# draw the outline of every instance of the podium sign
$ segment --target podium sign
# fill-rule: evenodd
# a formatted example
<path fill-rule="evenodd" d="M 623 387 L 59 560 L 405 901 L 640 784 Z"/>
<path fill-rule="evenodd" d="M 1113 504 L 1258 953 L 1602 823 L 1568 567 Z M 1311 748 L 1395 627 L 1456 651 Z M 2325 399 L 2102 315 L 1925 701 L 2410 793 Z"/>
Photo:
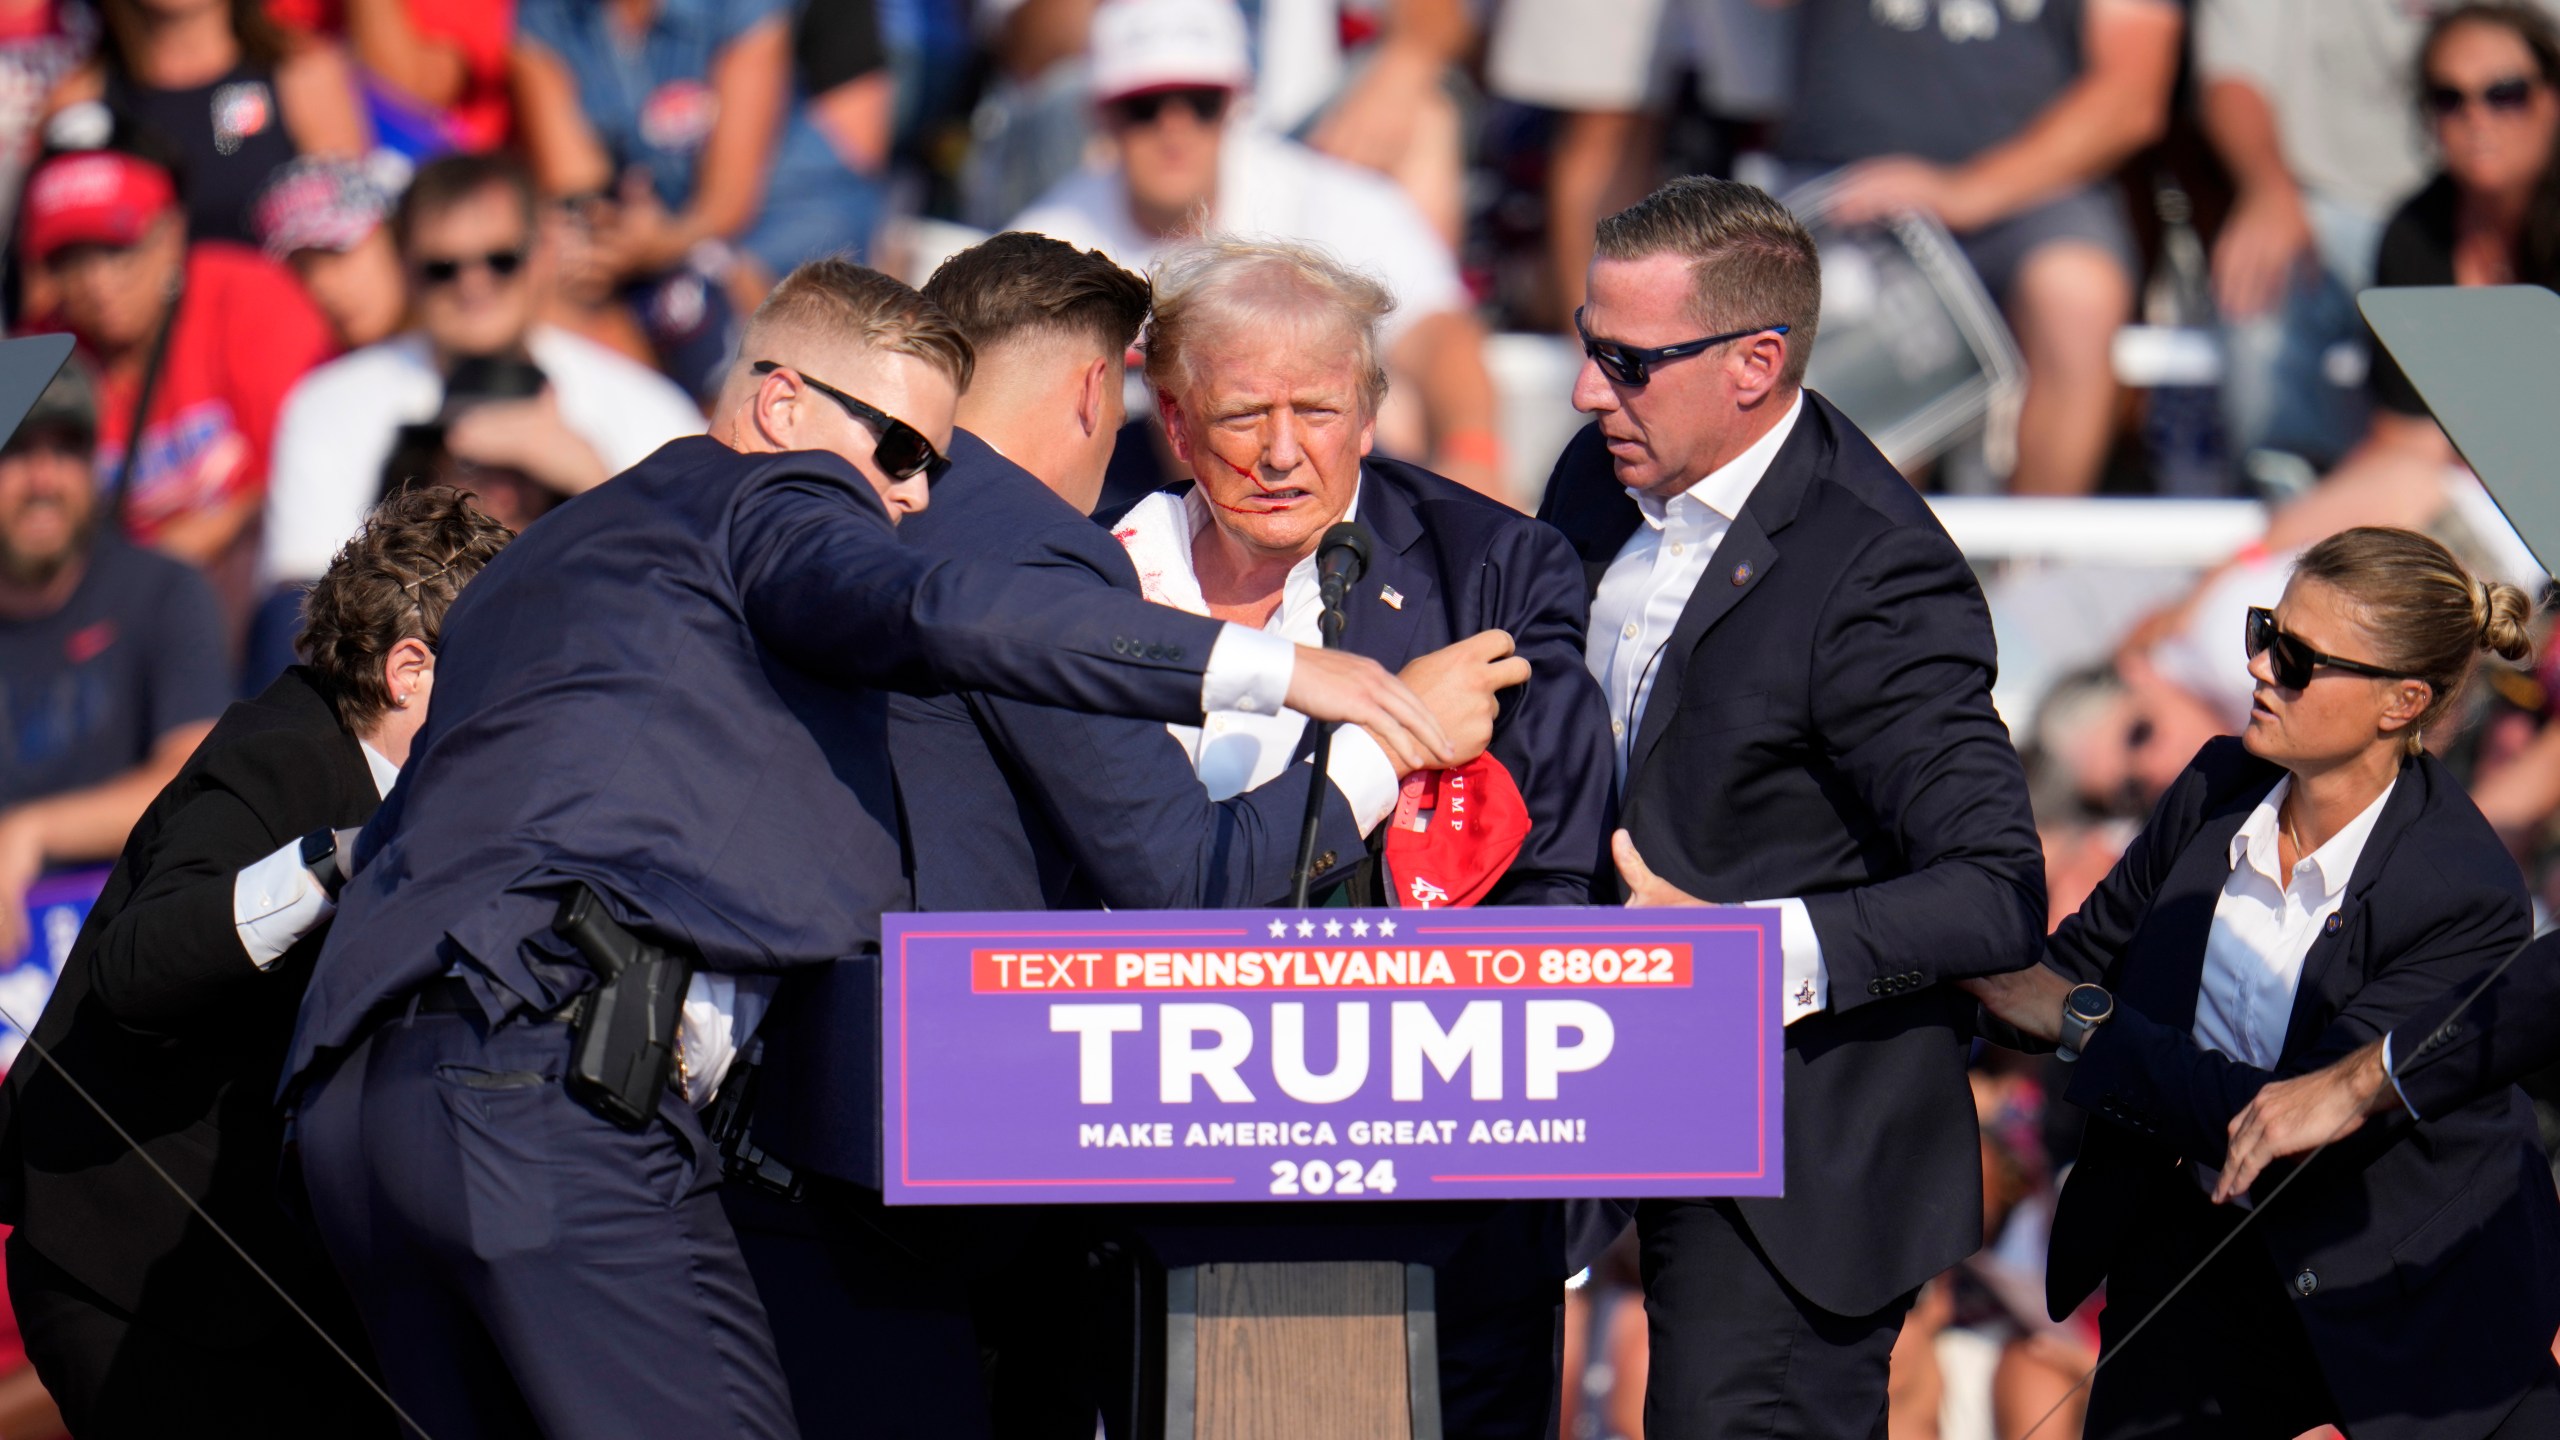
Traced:
<path fill-rule="evenodd" d="M 1782 1193 L 1778 920 L 1769 910 L 1596 908 L 890 915 L 884 919 L 882 1062 L 884 1193 L 889 1204 L 1383 1200 L 1534 1197 L 1773 1196 Z"/>

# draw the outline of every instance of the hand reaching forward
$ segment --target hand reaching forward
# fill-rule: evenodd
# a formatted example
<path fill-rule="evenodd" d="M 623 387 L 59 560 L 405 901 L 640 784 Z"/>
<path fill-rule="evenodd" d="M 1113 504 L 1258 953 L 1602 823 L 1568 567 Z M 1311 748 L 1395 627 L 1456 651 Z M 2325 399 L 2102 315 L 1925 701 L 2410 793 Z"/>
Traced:
<path fill-rule="evenodd" d="M 1454 755 L 1446 764 L 1462 764 L 1480 755 L 1490 743 L 1501 691 L 1526 682 L 1532 671 L 1528 661 L 1515 655 L 1513 638 L 1501 629 L 1489 629 L 1408 662 L 1398 677 L 1424 702 L 1450 739 Z M 1380 745 L 1394 755 L 1395 749 L 1380 735 Z M 1415 767 L 1399 765 L 1402 774 Z"/>
<path fill-rule="evenodd" d="M 1358 724 L 1368 730 L 1395 763 L 1399 774 L 1457 764 L 1464 758 L 1433 711 L 1404 681 L 1386 671 L 1376 661 L 1346 652 L 1299 646 L 1285 699 L 1286 706 L 1314 719 Z"/>
<path fill-rule="evenodd" d="M 2230 1146 L 2212 1199 L 2222 1204 L 2242 1195 L 2272 1161 L 2309 1152 L 2355 1132 L 2368 1117 L 2400 1103 L 2382 1063 L 2383 1041 L 2374 1041 L 2320 1071 L 2267 1084 L 2229 1124 Z"/>

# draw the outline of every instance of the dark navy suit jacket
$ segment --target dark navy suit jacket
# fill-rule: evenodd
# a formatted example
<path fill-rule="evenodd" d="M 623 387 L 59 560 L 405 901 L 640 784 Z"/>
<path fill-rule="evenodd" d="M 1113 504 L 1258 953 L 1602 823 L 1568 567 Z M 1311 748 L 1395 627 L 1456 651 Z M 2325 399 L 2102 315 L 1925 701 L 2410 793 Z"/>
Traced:
<path fill-rule="evenodd" d="M 400 782 L 376 816 L 305 998 L 286 1081 L 360 1037 L 371 1015 L 460 961 L 493 1018 L 522 1003 L 548 1010 L 593 979 L 546 931 L 562 886 L 584 880 L 622 921 L 723 971 L 778 970 L 847 956 L 877 938 L 879 912 L 906 900 L 886 750 L 887 688 L 976 687 L 1167 720 L 1195 720 L 1215 622 L 1013 567 L 942 563 L 901 546 L 872 487 L 840 458 L 810 452 L 746 457 L 702 436 L 673 442 L 630 471 L 563 506 L 509 547 L 457 600 L 442 631 L 435 702 Z"/>
<path fill-rule="evenodd" d="M 2229 876 L 2231 839 L 2283 773 L 2229 738 L 2211 741 L 2166 795 L 2113 872 L 2050 940 L 2046 963 L 2069 978 L 2110 987 L 2118 1007 L 2077 1064 L 2067 1097 L 2097 1116 L 2061 1198 L 2052 1233 L 2047 1299 L 2059 1316 L 2110 1276 L 2144 1293 L 2163 1293 L 2178 1275 L 2126 1276 L 2133 1236 L 2168 1187 L 2198 1184 L 2187 1163 L 2223 1164 L 2229 1122 L 2268 1081 L 2322 1067 L 2402 1024 L 2451 986 L 2478 979 L 2530 932 L 2530 908 L 2514 862 L 2458 784 L 2431 756 L 2408 761 L 2354 869 L 2335 923 L 2309 947 L 2277 1066 L 2267 1072 L 2200 1048 L 2191 1037 L 2213 911 Z M 2403 1117 L 2373 1124 L 2328 1150 L 2255 1226 L 2272 1265 L 2266 1283 L 2290 1292 L 2347 1429 L 2362 1440 L 2463 1440 L 2488 1433 L 2550 1363 L 2550 1338 L 2560 1323 L 2560 1210 L 2524 1098 L 2504 1089 L 2416 1124 Z M 2281 1167 L 2255 1188 L 2262 1199 L 2291 1167 Z"/>
<path fill-rule="evenodd" d="M 1971 1253 L 1980 1244 L 1980 1143 L 1965 1069 L 1975 1004 L 1946 980 L 2023 968 L 2037 956 L 2045 912 L 2041 853 L 2020 762 L 1990 699 L 1996 652 L 1986 608 L 1971 570 L 1919 496 L 1836 408 L 1809 390 L 1796 426 L 1730 528 L 1669 637 L 1630 754 L 1622 820 L 1652 870 L 1687 892 L 1722 903 L 1801 896 L 1823 948 L 1830 1008 L 1786 1029 L 1786 1198 L 1738 1201 L 1739 1211 L 1777 1271 L 1802 1294 L 1835 1314 L 1870 1314 Z M 1571 441 L 1551 478 L 1543 510 L 1576 546 L 1593 589 L 1642 519 L 1593 426 Z"/>
<path fill-rule="evenodd" d="M 2393 1028 L 2392 1052 L 2400 1093 L 2419 1116 L 2433 1117 L 2499 1092 L 2538 1071 L 2560 1063 L 2560 931 L 2531 940 L 2508 968 L 2483 988 L 2479 980 L 2457 982 L 2410 1020 Z"/>

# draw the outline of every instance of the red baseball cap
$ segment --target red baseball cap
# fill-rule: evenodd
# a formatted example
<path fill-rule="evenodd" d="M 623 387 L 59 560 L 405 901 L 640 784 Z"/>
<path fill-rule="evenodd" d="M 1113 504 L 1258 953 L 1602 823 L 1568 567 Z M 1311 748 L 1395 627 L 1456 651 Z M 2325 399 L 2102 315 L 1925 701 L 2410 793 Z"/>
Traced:
<path fill-rule="evenodd" d="M 39 169 L 26 186 L 22 208 L 24 247 L 30 258 L 43 263 L 68 246 L 85 243 L 124 247 L 138 243 L 156 220 L 176 206 L 175 186 L 167 170 L 128 153 L 100 150 L 57 157 Z"/>
<path fill-rule="evenodd" d="M 1408 777 L 1385 842 L 1384 857 L 1395 904 L 1413 908 L 1468 907 L 1481 901 L 1507 872 L 1531 829 L 1531 819 L 1516 784 L 1500 761 L 1488 753 L 1453 769 L 1420 772 Z"/>

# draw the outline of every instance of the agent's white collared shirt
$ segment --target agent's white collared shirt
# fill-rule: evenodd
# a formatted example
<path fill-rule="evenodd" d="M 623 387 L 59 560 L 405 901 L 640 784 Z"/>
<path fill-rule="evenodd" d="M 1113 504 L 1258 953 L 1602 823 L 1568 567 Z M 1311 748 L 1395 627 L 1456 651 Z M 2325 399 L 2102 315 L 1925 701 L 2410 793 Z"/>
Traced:
<path fill-rule="evenodd" d="M 2350 878 L 2397 781 L 2319 848 L 2296 862 L 2289 876 L 2282 869 L 2279 848 L 2280 808 L 2290 790 L 2290 776 L 2279 781 L 2234 834 L 2229 847 L 2230 874 L 2216 905 L 2210 928 L 2192 1032 L 2197 1045 L 2259 1069 L 2273 1069 L 2281 1053 L 2309 949 L 2342 905 Z"/>
<path fill-rule="evenodd" d="M 1609 565 L 1594 597 L 1586 646 L 1586 664 L 1603 689 L 1609 706 L 1619 785 L 1625 784 L 1631 751 L 1662 657 L 1682 614 L 1732 525 L 1799 422 L 1804 398 L 1799 390 L 1781 420 L 1743 452 L 1667 502 L 1630 489 L 1644 519 Z M 1786 1025 L 1828 1008 L 1828 979 L 1818 936 L 1801 899 L 1738 902 L 1780 910 L 1784 978 L 1781 1014 Z"/>

